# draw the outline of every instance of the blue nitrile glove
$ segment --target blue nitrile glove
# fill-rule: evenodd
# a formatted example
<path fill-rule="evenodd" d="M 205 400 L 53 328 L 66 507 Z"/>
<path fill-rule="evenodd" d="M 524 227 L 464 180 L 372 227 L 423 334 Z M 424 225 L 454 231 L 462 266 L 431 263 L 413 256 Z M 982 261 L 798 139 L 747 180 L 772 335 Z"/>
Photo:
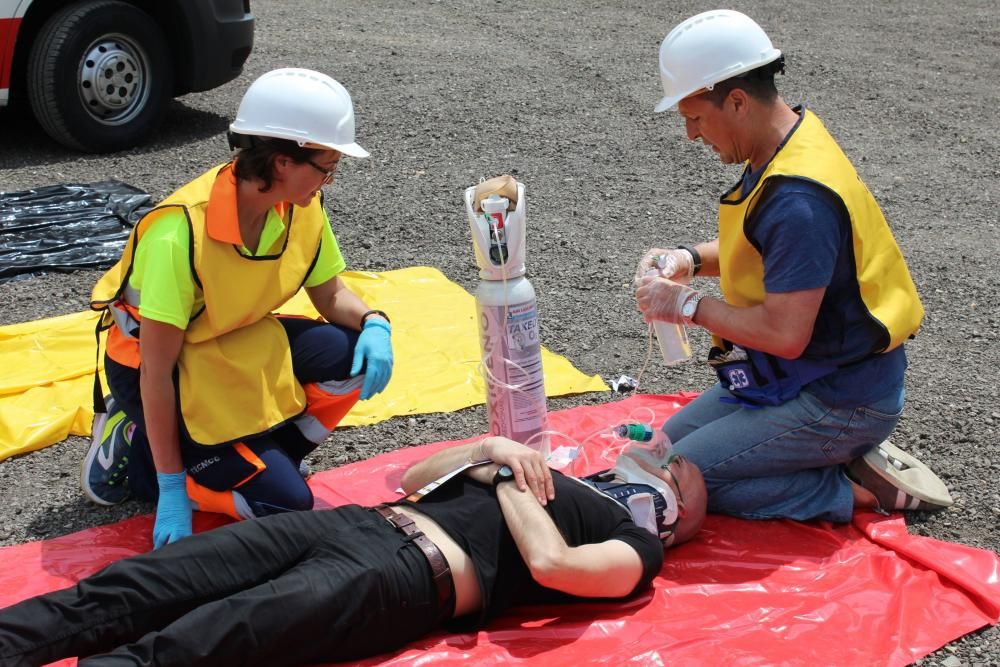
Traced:
<path fill-rule="evenodd" d="M 186 488 L 186 480 L 187 476 L 185 472 L 177 473 L 157 473 L 157 479 L 159 487 L 159 497 L 157 505 L 153 534 L 154 550 L 192 534 L 192 509 Z"/>
<path fill-rule="evenodd" d="M 391 378 L 393 363 L 393 356 L 390 336 L 391 326 L 386 320 L 377 318 L 369 318 L 364 324 L 356 345 L 350 376 L 356 376 L 360 372 L 363 362 L 366 366 L 365 377 L 360 395 L 360 400 L 366 400 L 379 393 L 385 388 Z"/>

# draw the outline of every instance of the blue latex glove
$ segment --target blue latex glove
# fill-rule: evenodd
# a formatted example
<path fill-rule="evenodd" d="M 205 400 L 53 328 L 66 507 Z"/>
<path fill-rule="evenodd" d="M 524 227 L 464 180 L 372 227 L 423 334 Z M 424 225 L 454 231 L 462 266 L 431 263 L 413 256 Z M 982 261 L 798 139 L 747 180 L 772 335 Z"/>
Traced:
<path fill-rule="evenodd" d="M 192 509 L 186 488 L 186 472 L 178 473 L 157 473 L 157 479 L 159 487 L 159 497 L 157 505 L 153 535 L 154 549 L 179 540 L 192 534 Z"/>
<path fill-rule="evenodd" d="M 357 342 L 350 374 L 353 377 L 359 374 L 363 363 L 366 367 L 364 380 L 360 395 L 360 400 L 366 400 L 379 393 L 386 387 L 392 375 L 393 357 L 390 335 L 391 327 L 386 320 L 372 317 L 366 321 Z"/>

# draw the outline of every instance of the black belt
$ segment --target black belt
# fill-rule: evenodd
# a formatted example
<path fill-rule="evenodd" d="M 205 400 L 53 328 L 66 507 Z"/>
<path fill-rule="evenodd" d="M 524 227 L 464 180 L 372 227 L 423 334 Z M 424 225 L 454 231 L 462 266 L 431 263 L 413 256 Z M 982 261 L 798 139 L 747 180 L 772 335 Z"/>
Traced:
<path fill-rule="evenodd" d="M 450 618 L 454 612 L 455 596 L 454 584 L 449 565 L 447 560 L 439 548 L 422 532 L 411 518 L 386 505 L 380 505 L 373 508 L 394 527 L 408 537 L 414 544 L 418 546 L 426 558 L 431 568 L 433 579 L 436 587 L 440 613 L 443 619 Z"/>

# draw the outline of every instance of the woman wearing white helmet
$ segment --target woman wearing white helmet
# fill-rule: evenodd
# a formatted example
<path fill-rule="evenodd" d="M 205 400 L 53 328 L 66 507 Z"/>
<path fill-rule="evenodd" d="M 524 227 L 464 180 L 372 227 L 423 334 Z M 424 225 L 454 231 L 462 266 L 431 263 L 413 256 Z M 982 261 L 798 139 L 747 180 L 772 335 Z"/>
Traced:
<path fill-rule="evenodd" d="M 113 505 L 133 496 L 158 502 L 153 543 L 157 547 L 190 534 L 192 508 L 246 518 L 312 507 L 313 498 L 300 472 L 304 456 L 321 443 L 356 401 L 383 391 L 393 371 L 389 317 L 363 303 L 337 276 L 346 267 L 319 196 L 321 186 L 331 183 L 342 155 L 365 158 L 369 154 L 355 142 L 353 102 L 345 88 L 332 78 L 311 70 L 288 68 L 265 73 L 248 88 L 229 133 L 231 147 L 240 149 L 232 161 L 212 168 L 171 195 L 137 223 L 119 263 L 105 274 L 94 289 L 91 307 L 102 312 L 102 326 L 108 329 L 106 372 L 111 395 L 95 421 L 93 442 L 83 464 L 81 483 L 87 497 L 100 504 Z M 272 315 L 303 286 L 324 321 Z"/>
<path fill-rule="evenodd" d="M 670 31 L 660 47 L 660 68 L 664 94 L 655 112 L 677 107 L 691 141 L 701 140 L 729 164 L 746 164 L 740 181 L 720 198 L 717 239 L 695 245 L 648 251 L 636 273 L 645 277 L 653 256 L 667 254 L 672 260 L 660 276 L 642 278 L 635 297 L 646 318 L 703 327 L 715 336 L 709 359 L 720 381 L 663 425 L 676 450 L 700 466 L 709 489 L 709 510 L 752 518 L 851 520 L 854 507 L 875 507 L 884 510 L 940 507 L 951 503 L 944 486 L 932 481 L 933 493 L 902 485 L 868 469 L 866 452 L 878 452 L 900 418 L 904 398 L 905 342 L 918 328 L 924 312 L 901 253 L 879 207 L 851 164 L 814 112 L 784 103 L 774 85 L 774 75 L 783 69 L 783 57 L 757 23 L 737 11 L 715 10 L 691 17 Z M 723 300 L 704 295 L 686 284 L 694 275 L 719 277 Z M 843 465 L 853 460 L 850 479 Z"/>

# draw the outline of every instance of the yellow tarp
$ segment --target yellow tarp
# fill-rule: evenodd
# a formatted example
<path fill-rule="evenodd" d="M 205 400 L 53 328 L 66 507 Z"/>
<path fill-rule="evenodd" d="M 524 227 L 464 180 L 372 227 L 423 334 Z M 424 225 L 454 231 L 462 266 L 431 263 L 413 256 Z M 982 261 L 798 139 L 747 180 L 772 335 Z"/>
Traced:
<path fill-rule="evenodd" d="M 392 380 L 384 393 L 357 405 L 341 424 L 345 426 L 371 424 L 399 415 L 452 411 L 484 402 L 485 388 L 479 369 L 480 353 L 473 297 L 434 268 L 417 267 L 381 273 L 344 273 L 343 278 L 367 303 L 392 314 L 395 366 Z M 96 359 L 94 329 L 96 314 L 88 311 L 0 328 L 0 460 L 57 443 L 69 435 L 89 435 L 92 418 L 93 371 Z M 546 391 L 549 396 L 608 390 L 599 376 L 585 376 L 566 359 L 542 349 Z M 301 292 L 280 312 L 317 316 L 307 297 Z"/>

